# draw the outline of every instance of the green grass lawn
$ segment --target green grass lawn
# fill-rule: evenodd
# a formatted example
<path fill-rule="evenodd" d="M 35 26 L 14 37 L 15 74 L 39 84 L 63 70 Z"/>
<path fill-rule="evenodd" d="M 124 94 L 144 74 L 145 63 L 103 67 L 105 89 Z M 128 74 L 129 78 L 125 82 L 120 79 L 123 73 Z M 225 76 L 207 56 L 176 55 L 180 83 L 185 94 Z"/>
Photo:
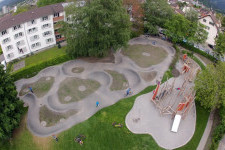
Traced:
<path fill-rule="evenodd" d="M 40 52 L 36 53 L 35 54 L 20 60 L 20 61 L 15 63 L 15 64 L 13 64 L 11 68 L 12 68 L 11 71 L 13 71 L 14 65 L 18 63 L 22 61 L 25 61 L 25 67 L 33 66 L 40 63 L 56 58 L 61 56 L 66 55 L 66 46 L 65 46 L 60 49 L 57 48 L 59 47 L 54 47 Z"/>
<path fill-rule="evenodd" d="M 124 99 L 113 105 L 103 109 L 98 112 L 87 120 L 79 124 L 74 126 L 58 135 L 60 141 L 57 143 L 49 137 L 48 139 L 34 137 L 28 130 L 27 128 L 23 128 L 20 134 L 12 139 L 11 147 L 9 143 L 4 143 L 6 144 L 0 146 L 6 149 L 3 150 L 21 150 L 19 149 L 34 150 L 38 149 L 59 150 L 84 149 L 97 150 L 101 149 L 105 150 L 110 149 L 119 149 L 117 150 L 126 149 L 145 149 L 154 150 L 161 149 L 150 135 L 138 134 L 134 134 L 129 131 L 126 126 L 122 128 L 114 128 L 111 123 L 115 121 L 124 124 L 125 126 L 125 117 L 132 107 L 136 98 L 141 95 L 149 92 L 153 90 L 156 86 L 150 86 L 138 94 L 128 98 Z M 195 134 L 189 143 L 183 147 L 178 149 L 185 150 L 192 150 L 196 149 L 203 133 L 208 119 L 209 113 L 197 104 L 197 121 Z M 86 139 L 83 146 L 81 146 L 77 143 L 74 142 L 74 138 L 79 134 L 84 134 L 86 137 Z M 25 126 L 27 124 L 24 122 Z"/>
<path fill-rule="evenodd" d="M 25 65 L 26 67 L 29 66 L 37 64 L 41 62 L 45 61 L 61 56 L 66 54 L 66 47 L 62 47 L 61 49 L 58 49 L 58 47 L 54 47 L 52 48 L 51 48 L 47 50 L 37 53 L 36 54 L 31 56 L 24 59 L 25 61 Z"/>
<path fill-rule="evenodd" d="M 144 68 L 161 63 L 168 55 L 167 51 L 160 47 L 158 47 L 150 45 L 143 45 L 137 44 L 135 45 L 130 45 L 122 51 L 124 55 L 128 56 L 131 59 L 139 66 Z"/>

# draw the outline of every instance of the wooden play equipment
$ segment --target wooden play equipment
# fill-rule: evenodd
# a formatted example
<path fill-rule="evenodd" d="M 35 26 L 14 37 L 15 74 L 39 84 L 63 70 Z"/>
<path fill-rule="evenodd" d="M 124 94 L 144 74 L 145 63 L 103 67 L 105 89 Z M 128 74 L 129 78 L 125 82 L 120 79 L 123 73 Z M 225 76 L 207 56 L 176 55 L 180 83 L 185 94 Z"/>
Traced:
<path fill-rule="evenodd" d="M 191 67 L 187 65 L 189 64 L 184 63 L 182 74 L 189 72 L 190 68 Z"/>
<path fill-rule="evenodd" d="M 157 82 L 157 86 L 156 87 L 151 98 L 151 100 L 159 111 L 160 115 L 162 116 L 167 115 L 171 115 L 174 119 L 171 130 L 173 132 L 177 132 L 180 124 L 181 120 L 186 118 L 191 109 L 194 104 L 195 96 L 195 92 L 193 89 L 193 82 L 197 73 L 199 72 L 200 68 L 193 60 L 188 58 L 187 54 L 186 54 L 181 58 L 184 62 L 184 64 L 181 69 L 182 74 L 179 78 L 175 78 L 172 80 L 168 80 L 162 85 L 161 86 L 161 82 Z M 178 80 L 180 81 L 176 84 L 177 79 Z"/>

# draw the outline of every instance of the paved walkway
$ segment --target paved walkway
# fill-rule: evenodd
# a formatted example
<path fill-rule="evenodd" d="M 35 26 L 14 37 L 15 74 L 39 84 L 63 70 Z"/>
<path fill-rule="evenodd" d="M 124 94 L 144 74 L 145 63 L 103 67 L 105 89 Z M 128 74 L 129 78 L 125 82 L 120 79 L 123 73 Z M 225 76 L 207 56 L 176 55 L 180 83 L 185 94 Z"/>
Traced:
<path fill-rule="evenodd" d="M 190 110 L 188 114 L 185 119 L 182 119 L 177 133 L 171 132 L 172 124 L 173 124 L 174 116 L 166 114 L 162 115 L 159 110 L 153 103 L 151 100 L 153 93 L 151 92 L 144 95 L 137 97 L 133 106 L 133 107 L 126 117 L 126 124 L 129 130 L 134 133 L 139 134 L 150 134 L 156 141 L 159 146 L 168 149 L 174 149 L 182 146 L 186 144 L 192 137 L 194 135 L 196 122 L 196 113 L 195 104 Z M 171 106 L 173 110 L 175 110 L 179 102 L 182 102 L 183 97 L 176 96 L 180 91 L 173 90 L 172 94 L 167 95 L 167 97 L 160 101 L 160 106 L 157 107 L 166 108 L 167 106 Z M 184 79 L 187 75 L 181 75 L 175 79 L 174 89 L 182 86 Z M 174 78 L 172 78 L 167 82 L 160 86 L 162 87 L 166 85 L 168 86 L 173 84 Z M 192 83 L 188 83 L 186 89 L 190 89 L 195 85 Z M 182 62 L 177 63 L 177 68 L 182 69 Z"/>
<path fill-rule="evenodd" d="M 111 91 L 109 87 L 112 82 L 112 77 L 103 70 L 107 69 L 114 70 L 125 75 L 129 83 L 129 85 L 133 90 L 134 94 L 138 93 L 148 86 L 151 85 L 155 85 L 156 79 L 161 79 L 164 73 L 168 68 L 171 61 L 176 51 L 172 47 L 172 45 L 164 41 L 157 39 L 150 38 L 148 39 L 141 37 L 130 40 L 130 44 L 151 44 L 156 40 L 156 46 L 163 47 L 168 53 L 168 57 L 164 61 L 159 64 L 152 66 L 148 68 L 141 68 L 135 64 L 132 60 L 124 56 L 118 51 L 115 55 L 115 63 L 90 63 L 79 60 L 70 61 L 60 65 L 47 68 L 43 70 L 37 75 L 29 79 L 21 79 L 15 83 L 18 91 L 20 91 L 23 85 L 35 82 L 42 77 L 47 77 L 51 76 L 55 78 L 55 81 L 52 87 L 46 95 L 41 98 L 37 98 L 34 94 L 30 93 L 20 98 L 29 105 L 27 125 L 29 130 L 34 134 L 38 136 L 49 136 L 61 132 L 70 128 L 75 125 L 88 119 L 98 111 L 103 108 L 111 105 L 115 103 L 124 97 L 125 91 Z M 101 85 L 99 89 L 94 93 L 80 101 L 76 102 L 72 102 L 67 104 L 61 104 L 58 99 L 58 95 L 57 93 L 60 83 L 68 77 L 76 77 L 84 79 L 92 79 L 98 81 Z M 65 112 L 71 109 L 76 110 L 78 113 L 59 123 L 53 126 L 47 127 L 42 126 L 39 120 L 39 112 L 40 106 L 42 106 L 45 105 L 51 110 L 58 112 Z M 150 72 L 155 70 L 157 73 L 156 77 L 153 81 L 149 82 L 144 81 L 140 76 L 138 72 Z M 84 72 L 77 74 L 71 72 L 73 67 L 84 67 Z M 99 100 L 101 106 L 96 108 L 95 105 L 96 100 Z"/>

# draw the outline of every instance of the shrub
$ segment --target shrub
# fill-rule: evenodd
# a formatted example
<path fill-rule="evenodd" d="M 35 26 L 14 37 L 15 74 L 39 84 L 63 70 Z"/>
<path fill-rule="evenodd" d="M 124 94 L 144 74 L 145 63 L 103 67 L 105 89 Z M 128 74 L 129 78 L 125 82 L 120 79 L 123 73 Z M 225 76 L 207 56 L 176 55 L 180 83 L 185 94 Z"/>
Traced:
<path fill-rule="evenodd" d="M 220 140 L 222 139 L 225 133 L 225 107 L 221 107 L 219 110 L 220 113 L 219 113 L 221 120 L 220 124 L 216 127 L 214 131 L 213 130 L 212 142 L 210 146 L 210 150 L 214 150 L 218 148 Z"/>
<path fill-rule="evenodd" d="M 61 44 L 59 42 L 58 44 L 58 49 L 62 48 L 61 47 Z"/>
<path fill-rule="evenodd" d="M 134 38 L 138 37 L 143 33 L 141 33 L 137 31 L 133 31 L 132 29 L 130 37 L 131 39 Z"/>
<path fill-rule="evenodd" d="M 176 53 L 169 67 L 172 71 L 174 69 L 176 64 L 179 59 L 180 53 L 180 49 L 174 44 L 173 46 L 176 51 Z"/>
<path fill-rule="evenodd" d="M 189 50 L 199 54 L 205 57 L 214 62 L 218 61 L 216 59 L 216 58 L 210 55 L 205 52 L 200 50 L 201 49 L 196 48 L 193 46 L 189 44 L 182 42 L 181 41 L 180 45 L 185 48 Z"/>
<path fill-rule="evenodd" d="M 34 76 L 39 73 L 38 72 L 47 67 L 59 64 L 67 61 L 71 59 L 70 58 L 68 55 L 64 55 L 53 59 L 39 63 L 40 64 L 31 65 L 33 66 L 26 67 L 22 69 L 12 73 L 11 75 L 14 80 L 14 81 L 24 78 L 29 78 Z"/>

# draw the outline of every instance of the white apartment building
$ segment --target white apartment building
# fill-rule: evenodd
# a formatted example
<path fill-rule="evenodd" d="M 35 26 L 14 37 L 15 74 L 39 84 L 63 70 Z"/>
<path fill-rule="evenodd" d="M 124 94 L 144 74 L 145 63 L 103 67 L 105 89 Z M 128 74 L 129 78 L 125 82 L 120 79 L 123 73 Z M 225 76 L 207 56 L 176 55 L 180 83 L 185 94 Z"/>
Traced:
<path fill-rule="evenodd" d="M 65 41 L 65 37 L 64 37 L 58 33 L 59 26 L 55 24 L 59 21 L 65 21 L 65 14 L 63 4 L 59 2 L 59 4 L 50 5 L 39 8 L 36 8 L 31 10 L 14 16 L 10 15 L 6 15 L 6 16 L 0 19 L 0 43 L 6 62 L 9 62 L 15 59 L 25 56 L 29 53 L 34 52 L 54 46 L 58 42 Z"/>
<path fill-rule="evenodd" d="M 215 16 L 211 15 L 204 15 L 206 16 L 202 16 L 199 20 L 199 22 L 206 26 L 206 31 L 208 32 L 208 36 L 206 42 L 207 43 L 213 46 L 215 45 L 215 38 L 217 37 L 219 30 L 218 31 L 219 24 L 216 20 Z"/>

